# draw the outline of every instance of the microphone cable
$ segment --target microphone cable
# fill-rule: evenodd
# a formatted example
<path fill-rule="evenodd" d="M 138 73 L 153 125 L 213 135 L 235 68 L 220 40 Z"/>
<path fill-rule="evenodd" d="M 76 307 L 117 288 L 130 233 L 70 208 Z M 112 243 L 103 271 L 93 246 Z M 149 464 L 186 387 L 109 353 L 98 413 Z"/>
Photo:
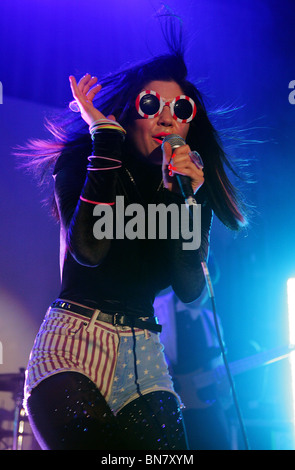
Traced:
<path fill-rule="evenodd" d="M 234 382 L 230 369 L 226 355 L 224 344 L 221 333 L 218 320 L 217 313 L 215 298 L 212 281 L 206 261 L 202 258 L 201 264 L 203 272 L 206 282 L 208 293 L 211 300 L 212 310 L 214 319 L 214 323 L 218 341 L 224 365 L 232 394 L 233 399 L 242 436 L 244 442 L 245 450 L 250 450 L 248 439 L 239 404 L 235 387 Z M 189 218 L 192 219 L 193 215 L 193 208 L 195 208 L 197 204 L 194 199 L 190 198 L 190 200 L 186 199 L 186 205 L 188 209 L 189 213 Z"/>
<path fill-rule="evenodd" d="M 201 264 L 206 282 L 208 293 L 211 300 L 212 309 L 214 320 L 215 327 L 218 340 L 221 352 L 226 373 L 230 386 L 239 424 L 241 430 L 242 436 L 244 442 L 245 450 L 250 450 L 247 433 L 245 427 L 242 416 L 232 375 L 230 369 L 226 355 L 224 344 L 221 333 L 218 320 L 216 306 L 215 297 L 210 275 L 206 261 L 202 260 Z"/>

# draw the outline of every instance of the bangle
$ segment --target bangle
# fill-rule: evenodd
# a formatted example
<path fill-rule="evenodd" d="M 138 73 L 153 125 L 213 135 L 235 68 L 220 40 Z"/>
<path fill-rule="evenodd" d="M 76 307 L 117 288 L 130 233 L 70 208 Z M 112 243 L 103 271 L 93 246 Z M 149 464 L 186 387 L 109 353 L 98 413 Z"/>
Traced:
<path fill-rule="evenodd" d="M 121 168 L 122 164 L 122 162 L 120 160 L 112 158 L 102 156 L 98 156 L 92 155 L 88 157 L 88 161 L 90 162 L 87 166 L 87 170 L 93 171 L 108 170 L 116 169 Z M 97 159 L 101 160 L 105 160 L 108 162 L 113 162 L 115 163 L 111 166 L 99 167 L 94 165 L 93 162 Z"/>
<path fill-rule="evenodd" d="M 110 206 L 115 204 L 115 202 L 108 203 L 106 202 L 98 202 L 87 199 L 81 196 L 80 197 L 80 201 L 81 199 L 84 203 L 85 202 L 97 205 L 108 205 Z"/>
<path fill-rule="evenodd" d="M 121 133 L 126 134 L 126 132 L 124 128 L 117 122 L 112 120 L 106 119 L 99 119 L 101 120 L 94 121 L 89 127 L 89 131 L 91 135 L 92 141 L 94 138 L 94 134 L 102 130 L 113 130 L 121 132 Z"/>

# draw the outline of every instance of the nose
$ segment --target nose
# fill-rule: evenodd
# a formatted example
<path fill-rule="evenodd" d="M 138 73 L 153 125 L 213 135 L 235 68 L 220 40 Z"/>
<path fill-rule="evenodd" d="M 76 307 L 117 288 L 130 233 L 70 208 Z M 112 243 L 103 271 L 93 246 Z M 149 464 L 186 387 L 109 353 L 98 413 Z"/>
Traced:
<path fill-rule="evenodd" d="M 173 126 L 173 124 L 174 120 L 170 110 L 169 104 L 166 104 L 163 108 L 162 112 L 159 114 L 158 119 L 158 124 L 165 127 L 169 127 Z"/>

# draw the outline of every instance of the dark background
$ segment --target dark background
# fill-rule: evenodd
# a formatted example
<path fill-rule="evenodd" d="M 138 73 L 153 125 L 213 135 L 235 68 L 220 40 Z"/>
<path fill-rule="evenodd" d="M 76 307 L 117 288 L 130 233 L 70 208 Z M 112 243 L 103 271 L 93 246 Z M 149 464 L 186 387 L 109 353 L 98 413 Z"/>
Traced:
<path fill-rule="evenodd" d="M 183 18 L 189 45 L 187 56 L 190 78 L 199 82 L 209 110 L 224 106 L 239 108 L 226 119 L 214 121 L 219 130 L 229 125 L 248 130 L 245 135 L 253 142 L 244 145 L 236 141 L 235 157 L 249 158 L 254 183 L 245 188 L 247 198 L 255 209 L 251 224 L 246 232 L 236 235 L 228 231 L 215 218 L 211 238 L 211 249 L 221 274 L 215 291 L 218 313 L 222 320 L 229 360 L 233 360 L 288 344 L 287 278 L 295 276 L 294 237 L 295 226 L 294 205 L 295 142 L 294 137 L 295 106 L 289 102 L 289 82 L 295 79 L 294 43 L 295 4 L 293 0 L 195 0 L 171 0 L 168 5 Z M 159 28 L 153 17 L 161 2 L 144 0 L 110 0 L 106 2 L 91 0 L 17 0 L 13 2 L 2 0 L 0 7 L 0 80 L 3 86 L 3 102 L 0 106 L 1 192 L 0 295 L 0 339 L 3 346 L 3 357 L 0 372 L 13 372 L 24 366 L 35 334 L 49 303 L 57 296 L 59 285 L 58 249 L 59 237 L 58 227 L 40 203 L 40 192 L 32 178 L 17 170 L 12 148 L 30 138 L 48 137 L 43 127 L 44 117 L 54 110 L 65 107 L 71 99 L 68 77 L 72 73 L 78 78 L 88 72 L 98 77 L 125 64 L 166 51 Z M 285 360 L 237 376 L 236 381 L 242 408 L 249 426 L 252 447 L 273 448 L 293 448 L 292 419 L 292 388 L 289 361 Z"/>

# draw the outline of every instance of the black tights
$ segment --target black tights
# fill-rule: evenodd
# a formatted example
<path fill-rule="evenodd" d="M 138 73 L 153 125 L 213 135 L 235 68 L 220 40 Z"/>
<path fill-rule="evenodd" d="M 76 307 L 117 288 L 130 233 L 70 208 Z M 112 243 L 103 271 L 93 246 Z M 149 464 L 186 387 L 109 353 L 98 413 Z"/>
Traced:
<path fill-rule="evenodd" d="M 114 415 L 101 394 L 93 382 L 83 375 L 75 372 L 64 372 L 53 375 L 42 382 L 33 390 L 28 402 L 29 420 L 33 431 L 42 449 L 51 450 L 139 450 L 187 450 L 185 432 L 182 417 L 176 397 L 172 393 L 164 391 L 157 391 L 141 396 L 125 406 L 121 411 Z"/>

